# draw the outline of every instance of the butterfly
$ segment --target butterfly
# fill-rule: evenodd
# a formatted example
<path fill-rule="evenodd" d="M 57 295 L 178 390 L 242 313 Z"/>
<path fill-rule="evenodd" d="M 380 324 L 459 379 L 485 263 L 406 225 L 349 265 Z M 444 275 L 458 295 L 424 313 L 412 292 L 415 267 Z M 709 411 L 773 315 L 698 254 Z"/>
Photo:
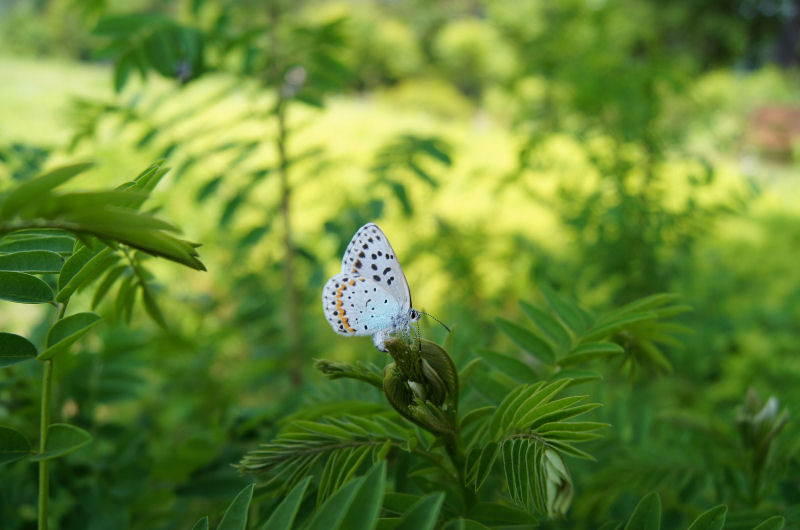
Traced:
<path fill-rule="evenodd" d="M 323 288 L 322 299 L 324 314 L 336 333 L 347 336 L 361 336 L 372 335 L 374 344 L 380 351 L 386 351 L 384 343 L 392 333 L 408 333 L 411 325 L 420 319 L 420 312 L 412 308 L 409 286 L 396 255 L 384 233 L 376 224 L 368 223 L 360 228 L 352 238 L 343 256 L 341 273 L 334 275 Z"/>

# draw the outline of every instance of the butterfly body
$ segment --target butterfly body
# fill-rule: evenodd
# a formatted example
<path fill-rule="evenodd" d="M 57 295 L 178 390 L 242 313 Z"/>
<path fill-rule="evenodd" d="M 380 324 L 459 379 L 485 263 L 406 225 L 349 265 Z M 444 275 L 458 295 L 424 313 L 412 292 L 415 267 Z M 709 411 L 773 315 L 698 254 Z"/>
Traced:
<path fill-rule="evenodd" d="M 341 273 L 335 275 L 328 281 L 323 289 L 322 299 L 325 316 L 336 333 L 347 336 L 357 336 L 372 335 L 375 346 L 384 352 L 383 342 L 393 333 L 407 333 L 411 325 L 419 319 L 420 313 L 411 307 L 411 296 L 405 276 L 394 252 L 385 235 L 375 224 L 369 223 L 360 228 L 353 237 L 343 256 Z"/>

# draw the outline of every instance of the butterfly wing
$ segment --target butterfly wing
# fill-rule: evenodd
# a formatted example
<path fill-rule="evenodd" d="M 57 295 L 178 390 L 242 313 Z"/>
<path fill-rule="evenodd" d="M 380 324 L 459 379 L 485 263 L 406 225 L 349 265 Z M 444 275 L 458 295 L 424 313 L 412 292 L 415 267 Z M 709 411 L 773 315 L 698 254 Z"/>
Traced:
<path fill-rule="evenodd" d="M 322 299 L 324 312 L 327 319 L 336 333 L 347 336 L 371 335 L 393 326 L 393 318 L 400 313 L 401 307 L 393 295 L 376 282 L 356 274 L 348 273 L 342 273 L 334 276 L 324 285 Z"/>
<path fill-rule="evenodd" d="M 401 266 L 394 251 L 385 235 L 378 226 L 372 223 L 368 223 L 360 228 L 353 237 L 344 254 L 342 262 L 342 274 L 357 274 L 369 280 L 390 294 L 397 302 L 403 313 L 411 309 L 411 297 L 409 287 Z"/>

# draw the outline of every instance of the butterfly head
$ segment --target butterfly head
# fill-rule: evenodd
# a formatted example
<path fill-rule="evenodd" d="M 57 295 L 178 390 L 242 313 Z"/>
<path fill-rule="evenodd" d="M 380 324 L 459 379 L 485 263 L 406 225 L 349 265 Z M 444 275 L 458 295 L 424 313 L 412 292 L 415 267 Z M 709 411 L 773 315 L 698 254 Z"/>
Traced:
<path fill-rule="evenodd" d="M 411 308 L 409 315 L 410 317 L 410 321 L 413 323 L 418 321 L 421 317 L 421 313 L 415 309 Z"/>

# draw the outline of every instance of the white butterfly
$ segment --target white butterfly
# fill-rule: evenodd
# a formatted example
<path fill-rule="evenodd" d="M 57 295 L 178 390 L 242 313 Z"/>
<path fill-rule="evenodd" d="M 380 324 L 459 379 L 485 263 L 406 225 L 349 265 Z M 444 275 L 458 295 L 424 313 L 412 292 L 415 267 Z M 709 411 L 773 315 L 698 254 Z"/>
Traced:
<path fill-rule="evenodd" d="M 324 313 L 335 332 L 341 335 L 363 336 L 372 334 L 374 346 L 382 351 L 386 351 L 384 343 L 391 333 L 407 333 L 412 323 L 419 321 L 420 313 L 411 307 L 411 295 L 405 275 L 385 234 L 372 222 L 361 227 L 353 237 L 344 254 L 342 262 L 342 272 L 333 276 L 323 288 L 322 299 Z"/>

